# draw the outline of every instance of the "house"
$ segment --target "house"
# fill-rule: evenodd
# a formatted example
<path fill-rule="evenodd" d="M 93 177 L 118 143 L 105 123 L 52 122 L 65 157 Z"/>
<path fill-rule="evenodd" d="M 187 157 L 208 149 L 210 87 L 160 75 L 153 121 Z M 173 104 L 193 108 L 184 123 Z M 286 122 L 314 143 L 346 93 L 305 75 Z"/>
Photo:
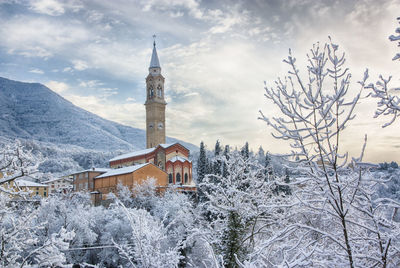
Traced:
<path fill-rule="evenodd" d="M 73 187 L 73 176 L 69 175 L 65 176 L 60 177 L 62 178 L 57 178 L 42 182 L 47 185 L 48 185 L 48 194 L 63 193 L 67 193 L 71 191 Z"/>
<path fill-rule="evenodd" d="M 44 184 L 34 182 L 18 178 L 19 179 L 11 180 L 7 181 L 7 182 L 2 184 L 2 186 L 6 191 L 9 190 L 15 192 L 28 192 L 30 197 L 47 197 L 48 195 L 48 186 Z"/>
<path fill-rule="evenodd" d="M 73 191 L 84 191 L 91 192 L 95 190 L 94 187 L 94 180 L 93 180 L 95 177 L 107 172 L 110 169 L 106 168 L 93 168 L 89 169 L 78 172 L 73 173 L 68 176 L 71 176 L 73 180 L 72 186 L 73 184 Z"/>

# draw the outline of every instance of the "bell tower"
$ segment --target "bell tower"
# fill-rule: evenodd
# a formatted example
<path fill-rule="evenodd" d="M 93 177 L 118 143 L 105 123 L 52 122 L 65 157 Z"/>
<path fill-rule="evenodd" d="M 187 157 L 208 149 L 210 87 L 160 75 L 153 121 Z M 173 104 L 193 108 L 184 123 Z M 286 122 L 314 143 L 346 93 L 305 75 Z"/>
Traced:
<path fill-rule="evenodd" d="M 149 69 L 149 73 L 146 79 L 146 100 L 145 104 L 146 110 L 146 148 L 151 148 L 166 142 L 165 120 L 165 116 L 166 102 L 164 98 L 164 84 L 165 80 L 161 73 L 161 69 L 156 49 L 156 44 L 154 39 L 153 48 L 151 60 Z M 155 39 L 155 35 L 152 37 Z"/>

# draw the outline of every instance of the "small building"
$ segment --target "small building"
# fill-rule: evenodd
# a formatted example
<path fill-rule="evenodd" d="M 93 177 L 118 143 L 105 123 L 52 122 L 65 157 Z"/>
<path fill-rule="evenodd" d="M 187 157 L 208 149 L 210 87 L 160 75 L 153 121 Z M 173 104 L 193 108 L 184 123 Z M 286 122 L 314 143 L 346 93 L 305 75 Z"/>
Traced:
<path fill-rule="evenodd" d="M 98 176 L 110 170 L 107 168 L 93 168 L 91 169 L 85 170 L 78 172 L 70 174 L 69 176 L 72 176 L 73 181 L 72 186 L 73 184 L 73 191 L 85 191 L 90 192 L 94 191 L 94 181 L 93 179 Z"/>
<path fill-rule="evenodd" d="M 2 185 L 6 190 L 9 189 L 13 191 L 14 192 L 30 192 L 29 195 L 31 197 L 47 197 L 48 195 L 48 186 L 44 184 L 34 182 L 22 179 L 14 179 L 16 180 L 11 180 L 6 183 Z"/>
<path fill-rule="evenodd" d="M 65 193 L 72 191 L 73 185 L 73 176 L 69 175 L 65 176 L 60 177 L 62 178 L 57 178 L 42 182 L 47 185 L 48 185 L 48 194 Z"/>
<path fill-rule="evenodd" d="M 168 186 L 167 173 L 158 167 L 151 163 L 146 163 L 142 164 L 138 164 L 133 166 L 129 166 L 121 168 L 113 169 L 94 178 L 94 189 L 96 190 L 91 193 L 98 195 L 95 199 L 95 203 L 99 200 L 105 200 L 110 192 L 117 194 L 117 185 L 120 183 L 125 186 L 131 189 L 137 185 L 143 184 L 146 180 L 150 178 L 154 178 L 156 182 L 157 191 L 161 192 L 165 191 L 166 187 Z"/>

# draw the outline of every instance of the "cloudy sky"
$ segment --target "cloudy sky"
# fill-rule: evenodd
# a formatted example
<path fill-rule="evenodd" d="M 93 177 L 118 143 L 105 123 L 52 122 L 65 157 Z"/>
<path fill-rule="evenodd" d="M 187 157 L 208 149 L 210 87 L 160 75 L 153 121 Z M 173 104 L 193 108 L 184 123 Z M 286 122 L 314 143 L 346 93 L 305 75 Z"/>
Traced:
<path fill-rule="evenodd" d="M 74 104 L 108 119 L 138 128 L 145 128 L 145 82 L 151 55 L 153 33 L 157 35 L 157 46 L 163 74 L 166 78 L 167 112 L 167 135 L 197 144 L 203 139 L 211 149 L 218 138 L 224 144 L 241 147 L 247 140 L 255 151 L 261 144 L 264 149 L 276 153 L 282 152 L 288 147 L 270 136 L 271 129 L 258 119 L 260 109 L 268 116 L 276 115 L 277 109 L 264 98 L 264 81 L 270 86 L 278 76 L 285 76 L 287 69 L 282 60 L 291 48 L 300 65 L 305 61 L 305 55 L 314 42 L 328 42 L 328 35 L 346 52 L 348 66 L 351 70 L 353 83 L 350 94 L 358 89 L 356 82 L 361 79 L 365 68 L 369 68 L 371 76 L 370 82 L 375 82 L 380 74 L 393 76 L 392 86 L 400 86 L 400 62 L 391 62 L 392 58 L 399 49 L 388 37 L 397 27 L 396 17 L 400 16 L 400 4 L 398 0 L 360 1 L 265 0 L 243 1 L 159 0 L 98 0 L 94 1 L 29 0 L 0 0 L 0 76 L 15 80 L 41 82 Z M 364 99 L 357 111 L 358 118 L 348 127 L 342 141 L 353 155 L 359 153 L 364 133 L 369 134 L 366 156 L 367 161 L 400 161 L 400 121 L 384 129 L 380 127 L 388 118 L 373 119 L 375 103 Z"/>

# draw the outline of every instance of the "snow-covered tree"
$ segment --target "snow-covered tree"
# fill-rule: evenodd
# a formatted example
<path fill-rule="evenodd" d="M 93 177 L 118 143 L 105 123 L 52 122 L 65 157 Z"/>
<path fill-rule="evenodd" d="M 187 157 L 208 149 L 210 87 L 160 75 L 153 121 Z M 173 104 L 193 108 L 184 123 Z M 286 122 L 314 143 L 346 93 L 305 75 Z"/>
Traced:
<path fill-rule="evenodd" d="M 126 208 L 122 203 L 118 202 L 119 209 L 127 218 L 130 229 L 131 237 L 131 241 L 126 241 L 125 243 L 121 243 L 114 242 L 116 248 L 118 249 L 120 256 L 128 261 L 126 267 L 142 267 L 146 268 L 155 267 L 178 267 L 180 256 L 178 251 L 178 247 L 171 247 L 168 245 L 167 230 L 164 226 L 161 221 L 154 217 L 148 212 L 142 209 L 138 209 Z"/>
<path fill-rule="evenodd" d="M 394 36 L 393 34 L 389 36 L 389 40 L 393 42 L 397 42 L 399 47 L 400 47 L 400 27 L 396 28 Z M 400 53 L 397 53 L 393 58 L 392 60 L 394 61 L 396 60 L 400 60 Z M 400 17 L 397 18 L 397 19 L 400 24 Z"/>
<path fill-rule="evenodd" d="M 390 116 L 391 118 L 389 122 L 385 123 L 382 127 L 386 127 L 392 124 L 396 119 L 396 118 L 400 116 L 400 97 L 393 94 L 391 91 L 400 90 L 400 88 L 390 88 L 389 83 L 392 77 L 390 76 L 387 80 L 380 75 L 380 79 L 374 84 L 370 84 L 366 87 L 372 89 L 371 97 L 376 98 L 378 101 L 377 105 L 377 109 L 374 116 L 376 118 L 380 116 Z"/>
<path fill-rule="evenodd" d="M 256 236 L 261 233 L 272 220 L 272 208 L 266 204 L 273 203 L 274 198 L 272 195 L 271 184 L 264 179 L 264 169 L 253 156 L 248 158 L 237 151 L 235 151 L 229 154 L 229 161 L 224 157 L 220 158 L 227 166 L 227 176 L 222 177 L 222 175 L 207 175 L 200 187 L 207 189 L 205 192 L 208 200 L 202 207 L 213 215 L 211 224 L 205 228 L 210 228 L 209 234 L 210 234 L 209 240 L 217 255 L 221 256 L 224 267 L 237 267 L 236 260 L 241 260 L 246 259 L 247 255 L 252 251 L 257 241 Z M 213 178 L 217 176 L 217 181 Z"/>
<path fill-rule="evenodd" d="M 222 154 L 222 149 L 219 140 L 217 140 L 215 145 L 214 154 L 213 168 L 212 173 L 218 175 L 220 175 L 222 171 L 221 169 L 222 167 L 222 163 L 220 159 L 220 157 Z"/>
<path fill-rule="evenodd" d="M 287 267 L 302 266 L 345 266 L 356 267 L 399 265 L 399 248 L 397 243 L 399 234 L 398 224 L 390 220 L 386 215 L 397 203 L 392 200 L 374 199 L 373 194 L 380 180 L 371 176 L 366 165 L 362 161 L 365 143 L 359 158 L 353 158 L 349 167 L 348 153 L 341 150 L 340 138 L 344 130 L 355 116 L 354 110 L 366 85 L 368 74 L 367 70 L 355 95 L 351 99 L 349 93 L 351 76 L 345 65 L 344 53 L 340 54 L 337 45 L 331 42 L 322 46 L 315 44 L 308 55 L 307 76 L 305 80 L 296 65 L 296 59 L 289 50 L 289 57 L 284 61 L 290 68 L 288 77 L 275 81 L 275 87 L 265 87 L 265 96 L 273 102 L 281 111 L 282 116 L 270 118 L 261 113 L 261 118 L 274 129 L 273 136 L 278 139 L 291 141 L 292 159 L 298 159 L 296 165 L 303 176 L 293 179 L 291 183 L 293 196 L 290 211 L 275 234 L 264 242 L 263 246 L 259 247 L 252 256 L 254 261 L 245 263 L 253 267 L 260 267 L 264 265 L 283 265 Z"/>
<path fill-rule="evenodd" d="M 33 155 L 31 151 L 25 149 L 19 140 L 15 140 L 13 141 L 6 141 L 0 142 L 0 171 L 1 175 L 0 182 L 0 190 L 9 194 L 15 194 L 15 191 L 6 185 L 10 182 L 22 177 L 27 178 L 31 178 L 35 179 L 35 175 L 38 171 L 38 167 L 41 161 L 40 156 Z M 22 193 L 17 193 L 20 195 Z"/>
<path fill-rule="evenodd" d="M 197 163 L 197 173 L 198 183 L 201 183 L 204 177 L 207 172 L 207 159 L 205 147 L 203 141 L 201 141 L 200 146 L 200 150 L 199 157 Z"/>
<path fill-rule="evenodd" d="M 249 145 L 247 141 L 243 147 L 242 146 L 241 152 L 242 156 L 246 158 L 249 158 L 250 153 L 249 149 Z"/>

